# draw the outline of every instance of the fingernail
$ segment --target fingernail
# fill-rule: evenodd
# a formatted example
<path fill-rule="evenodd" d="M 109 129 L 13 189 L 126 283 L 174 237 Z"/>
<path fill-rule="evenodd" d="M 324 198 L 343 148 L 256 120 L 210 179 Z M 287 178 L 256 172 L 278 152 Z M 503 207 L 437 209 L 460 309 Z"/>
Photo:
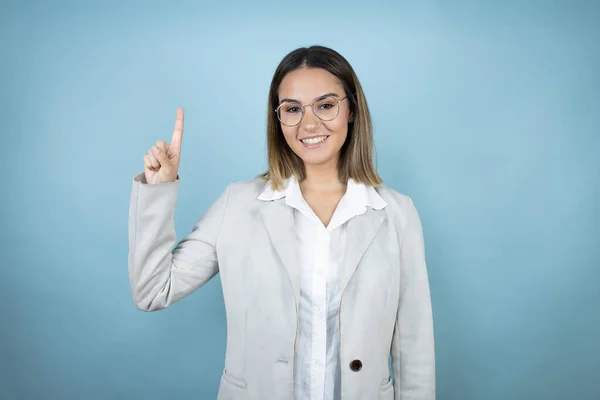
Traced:
<path fill-rule="evenodd" d="M 160 150 L 156 147 L 153 147 L 152 150 L 154 153 L 158 153 L 159 151 Z"/>

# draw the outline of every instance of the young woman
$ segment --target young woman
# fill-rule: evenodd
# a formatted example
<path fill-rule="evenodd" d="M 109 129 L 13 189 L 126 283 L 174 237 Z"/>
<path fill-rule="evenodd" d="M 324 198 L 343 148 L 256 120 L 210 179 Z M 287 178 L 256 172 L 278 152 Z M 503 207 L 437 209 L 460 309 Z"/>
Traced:
<path fill-rule="evenodd" d="M 173 220 L 177 199 L 184 110 L 178 109 L 171 144 L 160 141 L 144 156 L 144 172 L 134 177 L 129 216 L 129 274 L 135 305 L 143 311 L 160 310 L 190 294 L 220 272 L 227 317 L 227 350 L 218 398 L 224 400 L 268 399 L 325 400 L 432 400 L 436 397 L 433 322 L 421 223 L 411 198 L 384 186 L 372 161 L 372 127 L 366 99 L 353 69 L 345 58 L 330 48 L 316 46 L 294 50 L 283 59 L 274 74 L 269 94 L 268 123 L 268 171 L 252 181 L 231 183 L 185 238 L 177 244 Z M 391 354 L 393 375 L 389 375 L 388 361 Z"/>

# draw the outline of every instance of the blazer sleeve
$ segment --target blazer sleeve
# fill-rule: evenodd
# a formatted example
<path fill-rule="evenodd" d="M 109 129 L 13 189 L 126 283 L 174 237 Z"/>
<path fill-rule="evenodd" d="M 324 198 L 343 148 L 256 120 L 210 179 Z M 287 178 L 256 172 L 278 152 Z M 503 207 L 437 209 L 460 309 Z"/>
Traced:
<path fill-rule="evenodd" d="M 425 259 L 423 232 L 419 215 L 413 203 L 412 199 L 408 198 L 408 214 L 407 225 L 402 238 L 400 258 L 400 295 L 396 323 L 392 343 L 392 369 L 394 380 L 395 400 L 435 400 L 435 359 L 433 321 L 429 282 Z"/>
<path fill-rule="evenodd" d="M 129 277 L 134 303 L 137 308 L 144 311 L 154 311 L 163 309 L 186 296 L 203 285 L 218 273 L 216 246 L 222 221 L 224 217 L 229 191 L 229 186 L 196 223 L 191 233 L 175 245 L 176 235 L 174 224 L 174 216 L 178 192 L 179 180 L 161 184 L 147 184 L 143 173 L 134 177 L 130 201 L 129 218 L 129 244 L 128 265 Z"/>

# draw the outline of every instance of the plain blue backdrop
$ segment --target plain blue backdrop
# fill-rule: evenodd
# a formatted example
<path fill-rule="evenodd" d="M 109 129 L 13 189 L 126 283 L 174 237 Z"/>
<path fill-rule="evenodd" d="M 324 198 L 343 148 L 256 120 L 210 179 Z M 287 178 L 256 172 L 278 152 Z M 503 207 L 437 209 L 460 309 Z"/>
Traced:
<path fill-rule="evenodd" d="M 9 1 L 0 2 L 0 126 L 3 148 L 0 296 L 0 399 L 215 399 L 225 353 L 225 314 L 218 276 L 201 289 L 165 311 L 144 314 L 133 306 L 127 272 L 127 223 L 132 177 L 143 170 L 143 155 L 156 140 L 169 141 L 177 107 L 185 107 L 186 115 L 176 227 L 179 239 L 189 233 L 195 222 L 230 182 L 251 179 L 266 168 L 265 124 L 268 86 L 276 65 L 287 52 L 304 45 L 323 44 L 338 50 L 352 63 L 363 85 L 374 120 L 377 166 L 387 185 L 414 198 L 423 222 L 435 320 L 438 400 L 600 400 L 600 170 L 600 3 L 589 1 L 450 1 L 420 0 L 391 2 L 345 1 L 323 2 Z"/>

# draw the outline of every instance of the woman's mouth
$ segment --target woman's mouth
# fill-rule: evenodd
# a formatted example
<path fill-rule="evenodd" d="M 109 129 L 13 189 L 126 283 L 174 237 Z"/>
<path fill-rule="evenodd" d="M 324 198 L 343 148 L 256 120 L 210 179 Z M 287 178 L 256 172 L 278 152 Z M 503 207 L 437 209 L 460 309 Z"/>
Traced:
<path fill-rule="evenodd" d="M 315 137 L 307 138 L 300 140 L 306 148 L 314 148 L 319 147 L 324 144 L 327 139 L 330 136 L 326 135 L 322 135 L 324 136 L 319 136 Z"/>

